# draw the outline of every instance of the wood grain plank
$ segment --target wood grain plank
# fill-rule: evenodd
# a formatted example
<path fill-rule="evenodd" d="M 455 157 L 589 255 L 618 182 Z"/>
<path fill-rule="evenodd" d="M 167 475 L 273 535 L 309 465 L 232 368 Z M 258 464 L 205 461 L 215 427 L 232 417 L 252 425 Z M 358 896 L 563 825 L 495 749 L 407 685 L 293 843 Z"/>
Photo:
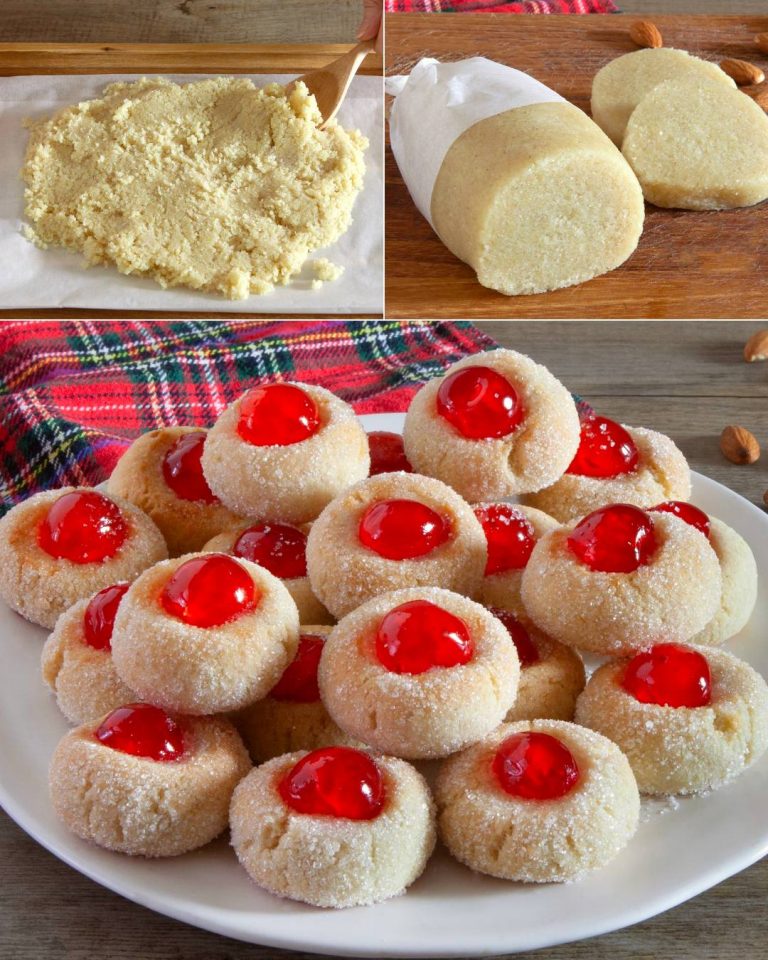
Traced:
<path fill-rule="evenodd" d="M 768 310 L 768 202 L 751 209 L 703 213 L 663 210 L 648 206 L 645 230 L 636 253 L 619 269 L 582 285 L 546 294 L 509 298 L 478 285 L 473 271 L 445 248 L 413 205 L 389 149 L 386 176 L 387 206 L 387 313 L 394 317 L 455 317 L 570 318 L 593 317 L 692 318 L 763 317 Z M 387 17 L 386 73 L 406 72 L 423 55 L 448 60 L 484 55 L 529 72 L 584 109 L 588 108 L 592 76 L 606 62 L 635 48 L 627 33 L 628 20 L 623 17 L 538 17 L 397 15 Z M 680 46 L 711 60 L 733 57 L 750 59 L 768 69 L 768 55 L 757 52 L 752 39 L 755 33 L 768 30 L 768 17 L 655 16 L 668 46 Z"/>
<path fill-rule="evenodd" d="M 131 73 L 254 73 L 258 72 L 299 73 L 322 67 L 348 51 L 351 44 L 272 44 L 114 43 L 0 43 L 0 75 Z M 382 57 L 373 53 L 363 61 L 359 73 L 379 76 L 382 71 Z"/>
<path fill-rule="evenodd" d="M 320 43 L 353 42 L 360 19 L 363 0 L 212 0 L 131 0 L 129 14 L 125 0 L 3 0 L 0 36 L 7 41 L 74 42 L 191 42 Z"/>

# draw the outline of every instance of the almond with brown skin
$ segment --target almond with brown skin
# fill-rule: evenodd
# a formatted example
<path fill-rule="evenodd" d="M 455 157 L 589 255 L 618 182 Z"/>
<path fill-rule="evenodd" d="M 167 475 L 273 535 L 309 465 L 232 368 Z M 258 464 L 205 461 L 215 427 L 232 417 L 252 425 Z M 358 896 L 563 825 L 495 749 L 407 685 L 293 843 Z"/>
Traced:
<path fill-rule="evenodd" d="M 720 439 L 720 449 L 724 456 L 730 461 L 736 464 L 752 464 L 760 458 L 760 447 L 754 435 L 743 427 L 736 425 L 729 425 L 722 431 Z"/>
<path fill-rule="evenodd" d="M 659 48 L 663 46 L 663 42 L 661 34 L 658 28 L 653 22 L 641 20 L 642 21 L 635 21 L 631 26 L 629 32 L 631 38 L 639 47 L 650 48 Z"/>
<path fill-rule="evenodd" d="M 760 50 L 764 52 L 768 53 L 768 33 L 760 33 L 755 38 L 755 42 Z"/>
<path fill-rule="evenodd" d="M 763 82 L 762 84 L 741 87 L 741 91 L 749 96 L 764 110 L 768 111 L 768 83 Z"/>
<path fill-rule="evenodd" d="M 765 75 L 762 69 L 753 64 L 743 60 L 737 59 L 725 59 L 720 62 L 719 67 L 740 86 L 755 84 L 761 84 L 765 79 Z"/>
<path fill-rule="evenodd" d="M 768 328 L 757 332 L 749 338 L 744 348 L 744 359 L 748 362 L 762 361 L 768 359 Z"/>
<path fill-rule="evenodd" d="M 766 490 L 763 495 L 763 500 L 766 506 L 768 507 L 768 490 Z"/>

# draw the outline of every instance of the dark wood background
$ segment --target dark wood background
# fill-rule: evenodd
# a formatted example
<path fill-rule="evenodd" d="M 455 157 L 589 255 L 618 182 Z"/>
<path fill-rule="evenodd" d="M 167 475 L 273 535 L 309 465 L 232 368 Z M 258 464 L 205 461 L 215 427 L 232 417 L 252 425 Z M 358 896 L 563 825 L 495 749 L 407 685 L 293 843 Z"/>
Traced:
<path fill-rule="evenodd" d="M 744 364 L 740 353 L 747 338 L 764 324 L 744 322 L 723 323 L 489 322 L 478 324 L 504 345 L 529 353 L 605 414 L 669 433 L 681 447 L 694 467 L 759 504 L 768 482 L 768 363 Z M 0 890 L 0 960 L 95 960 L 258 960 L 309 957 L 235 942 L 173 921 L 128 902 L 83 877 L 43 850 L 0 812 L 0 862 L 3 874 Z M 684 905 L 639 925 L 598 938 L 520 956 L 520 960 L 763 960 L 768 942 L 768 861 L 763 861 Z M 717 439 L 723 426 L 735 421 L 753 430 L 767 451 L 762 460 L 751 467 L 734 466 L 721 458 Z"/>
<path fill-rule="evenodd" d="M 647 205 L 645 227 L 636 253 L 618 269 L 577 286 L 538 295 L 507 297 L 479 285 L 473 270 L 448 251 L 413 204 L 389 149 L 386 170 L 386 316 L 421 318 L 594 318 L 764 317 L 768 308 L 768 202 L 747 209 L 713 212 L 665 210 Z M 407 15 L 387 16 L 386 73 L 405 73 L 422 57 L 455 60 L 482 55 L 532 74 L 581 108 L 588 110 L 592 80 L 597 70 L 612 59 L 637 48 L 627 33 L 635 16 L 586 16 L 506 17 L 502 15 Z M 754 61 L 768 71 L 768 55 L 757 50 L 753 35 L 768 30 L 768 2 L 761 16 L 654 16 L 667 46 L 679 47 L 716 62 L 728 56 Z"/>

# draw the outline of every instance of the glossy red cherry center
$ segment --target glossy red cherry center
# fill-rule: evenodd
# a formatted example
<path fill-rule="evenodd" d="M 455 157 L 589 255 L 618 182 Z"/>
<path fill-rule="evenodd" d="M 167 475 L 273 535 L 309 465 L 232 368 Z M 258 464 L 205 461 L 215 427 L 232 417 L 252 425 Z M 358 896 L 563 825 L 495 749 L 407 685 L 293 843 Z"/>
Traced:
<path fill-rule="evenodd" d="M 185 749 L 183 725 L 175 720 L 159 707 L 144 703 L 135 703 L 120 707 L 110 713 L 102 722 L 95 732 L 96 739 L 106 746 L 118 751 L 135 756 L 163 762 L 176 761 L 184 756 Z"/>
<path fill-rule="evenodd" d="M 128 537 L 129 527 L 118 506 L 111 500 L 96 491 L 72 491 L 61 496 L 52 505 L 38 527 L 37 540 L 40 547 L 54 558 L 65 559 L 78 564 L 100 562 L 115 555 Z"/>
<path fill-rule="evenodd" d="M 413 473 L 413 468 L 405 454 L 402 435 L 384 431 L 373 431 L 368 434 L 368 439 L 371 462 L 369 476 L 398 471 Z"/>
<path fill-rule="evenodd" d="M 709 537 L 711 524 L 709 516 L 700 509 L 689 503 L 682 501 L 666 501 L 652 508 L 650 512 L 665 512 L 670 513 L 678 517 L 701 532 L 707 537 Z"/>
<path fill-rule="evenodd" d="M 510 611 L 490 607 L 490 612 L 502 622 L 511 636 L 516 648 L 521 667 L 527 667 L 540 660 L 539 650 L 531 638 L 528 631 Z"/>
<path fill-rule="evenodd" d="M 204 628 L 216 626 L 232 621 L 256 608 L 261 597 L 249 574 L 242 565 L 229 556 L 213 553 L 187 560 L 170 577 L 161 593 L 161 603 L 166 612 L 189 625 Z"/>
<path fill-rule="evenodd" d="M 290 445 L 303 441 L 317 433 L 321 425 L 319 411 L 313 398 L 305 391 L 295 385 L 279 383 L 255 387 L 248 391 L 241 400 L 237 428 L 240 438 L 255 446 Z"/>
<path fill-rule="evenodd" d="M 486 538 L 488 549 L 488 557 L 485 572 L 486 576 L 511 570 L 523 569 L 527 564 L 536 541 L 535 532 L 531 522 L 518 510 L 511 505 L 503 503 L 478 506 L 474 508 L 475 515 L 482 525 Z"/>
<path fill-rule="evenodd" d="M 392 499 L 373 503 L 366 509 L 361 518 L 358 531 L 359 540 L 366 548 L 387 559 L 397 560 L 410 559 L 426 555 L 449 540 L 453 534 L 450 522 L 430 507 L 418 501 L 405 499 Z"/>
<path fill-rule="evenodd" d="M 278 783 L 278 790 L 284 802 L 298 813 L 358 820 L 372 820 L 381 812 L 385 801 L 385 790 L 382 775 L 374 760 L 363 752 L 348 747 L 326 747 L 311 752 L 296 763 Z"/>
<path fill-rule="evenodd" d="M 276 576 L 282 579 L 292 579 L 304 577 L 307 573 L 306 558 L 306 536 L 302 531 L 291 525 L 280 523 L 257 523 L 246 530 L 238 537 L 233 548 L 234 555 L 251 561 L 260 565 Z"/>
<path fill-rule="evenodd" d="M 218 503 L 218 499 L 211 491 L 202 471 L 201 458 L 206 435 L 204 431 L 183 434 L 167 451 L 162 462 L 162 473 L 166 484 L 179 499 L 209 504 Z"/>
<path fill-rule="evenodd" d="M 630 435 L 624 427 L 614 421 L 604 417 L 592 416 L 582 420 L 579 446 L 576 454 L 566 473 L 597 478 L 607 478 L 627 474 L 636 470 L 639 462 L 639 452 Z"/>
<path fill-rule="evenodd" d="M 711 700 L 711 676 L 708 661 L 700 652 L 684 646 L 670 643 L 662 643 L 638 654 L 628 662 L 622 680 L 622 687 L 639 702 L 677 708 L 683 707 L 694 708 L 708 705 Z"/>
<path fill-rule="evenodd" d="M 468 663 L 472 658 L 474 651 L 474 644 L 467 626 L 463 620 L 444 609 L 426 600 L 415 600 L 400 605 L 387 613 L 379 625 L 375 640 L 376 655 L 383 666 L 391 672 L 402 674 L 420 674 L 437 667 L 448 668 Z"/>
<path fill-rule="evenodd" d="M 510 434 L 523 422 L 524 410 L 516 391 L 506 378 L 491 368 L 480 365 L 465 367 L 444 378 L 438 390 L 436 405 L 439 415 L 448 422 L 463 436 L 470 439 L 500 438 Z"/>
<path fill-rule="evenodd" d="M 320 698 L 317 677 L 318 666 L 324 643 L 323 637 L 310 634 L 301 634 L 297 652 L 293 660 L 286 669 L 281 678 L 269 694 L 271 698 L 282 701 L 301 703 L 317 702 Z"/>
<path fill-rule="evenodd" d="M 567 540 L 568 547 L 579 560 L 595 572 L 629 573 L 650 562 L 657 547 L 652 518 L 645 512 L 634 506 L 626 504 L 614 504 L 595 511 L 583 519 L 574 529 Z"/>
<path fill-rule="evenodd" d="M 105 588 L 96 594 L 89 602 L 84 613 L 83 628 L 85 642 L 94 649 L 103 650 L 111 650 L 111 640 L 115 619 L 119 605 L 129 587 L 129 583 L 119 583 Z"/>
<path fill-rule="evenodd" d="M 510 795 L 527 800 L 549 801 L 563 797 L 573 789 L 579 780 L 579 769 L 576 761 L 569 749 L 561 740 L 549 734 L 531 731 L 513 734 L 504 740 L 498 748 L 493 760 L 493 771 L 502 789 Z"/>

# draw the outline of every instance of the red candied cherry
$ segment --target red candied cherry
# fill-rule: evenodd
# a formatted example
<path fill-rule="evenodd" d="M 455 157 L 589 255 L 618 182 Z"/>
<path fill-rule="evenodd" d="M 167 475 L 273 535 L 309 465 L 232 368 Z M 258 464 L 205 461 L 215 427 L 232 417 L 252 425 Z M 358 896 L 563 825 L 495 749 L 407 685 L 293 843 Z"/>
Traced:
<path fill-rule="evenodd" d="M 306 558 L 306 536 L 302 531 L 291 525 L 280 523 L 257 523 L 245 530 L 238 538 L 233 547 L 234 555 L 258 564 L 280 579 L 292 579 L 304 577 L 307 573 Z"/>
<path fill-rule="evenodd" d="M 310 395 L 300 388 L 291 384 L 277 383 L 252 388 L 243 397 L 240 406 L 237 430 L 242 439 L 255 446 L 290 445 L 303 441 L 317 433 L 321 425 L 319 412 L 316 403 Z"/>
<path fill-rule="evenodd" d="M 654 507 L 650 508 L 650 512 L 668 512 L 678 517 L 701 532 L 707 537 L 709 537 L 710 531 L 710 520 L 709 516 L 698 508 L 691 504 L 683 501 L 666 501 Z"/>
<path fill-rule="evenodd" d="M 374 431 L 368 434 L 368 439 L 371 462 L 369 477 L 385 473 L 403 471 L 401 472 L 413 473 L 413 468 L 405 455 L 402 435 L 385 431 Z"/>
<path fill-rule="evenodd" d="M 510 795 L 524 799 L 544 801 L 558 799 L 571 791 L 579 780 L 579 768 L 571 752 L 561 740 L 549 734 L 531 731 L 513 734 L 504 740 L 497 749 L 492 765 L 493 771 L 502 789 Z"/>
<path fill-rule="evenodd" d="M 513 432 L 521 423 L 524 417 L 524 410 L 516 391 L 506 378 L 491 368 L 483 366 L 468 366 L 444 378 L 439 388 L 436 401 L 438 414 L 449 422 L 460 434 L 469 439 L 484 439 L 505 437 Z"/>
<path fill-rule="evenodd" d="M 541 660 L 538 649 L 527 630 L 511 612 L 497 608 L 489 608 L 490 612 L 501 621 L 509 633 L 515 645 L 521 667 L 526 667 Z"/>
<path fill-rule="evenodd" d="M 587 516 L 574 528 L 567 541 L 568 546 L 580 561 L 595 571 L 629 573 L 650 562 L 657 546 L 652 518 L 642 510 L 629 504 L 614 504 L 597 510 Z"/>
<path fill-rule="evenodd" d="M 85 642 L 94 649 L 110 651 L 111 647 L 111 640 L 115 619 L 119 605 L 129 587 L 129 583 L 118 583 L 105 588 L 96 594 L 89 602 L 84 613 L 83 626 Z"/>
<path fill-rule="evenodd" d="M 638 449 L 626 429 L 615 421 L 599 416 L 591 416 L 582 420 L 579 448 L 566 473 L 583 476 L 599 478 L 608 478 L 630 473 L 636 470 L 639 460 Z"/>
<path fill-rule="evenodd" d="M 427 600 L 414 600 L 394 608 L 385 615 L 378 628 L 375 641 L 375 648 L 378 659 L 388 671 L 400 674 L 420 674 L 436 667 L 448 668 L 468 663 L 473 657 L 474 645 L 465 621 Z"/>
<path fill-rule="evenodd" d="M 65 559 L 78 564 L 100 562 L 115 555 L 128 537 L 129 527 L 118 506 L 111 500 L 96 491 L 73 491 L 63 495 L 53 503 L 38 528 L 37 537 L 38 545 L 51 556 L 58 559 Z"/>
<path fill-rule="evenodd" d="M 360 542 L 368 549 L 387 559 L 398 560 L 410 559 L 426 555 L 449 540 L 453 534 L 450 522 L 430 507 L 418 501 L 405 499 L 393 499 L 375 502 L 365 510 L 359 523 L 358 534 Z"/>
<path fill-rule="evenodd" d="M 212 504 L 220 502 L 210 489 L 202 471 L 201 458 L 206 435 L 203 430 L 182 435 L 167 451 L 162 462 L 162 473 L 166 484 L 176 495 L 179 499 Z"/>
<path fill-rule="evenodd" d="M 711 675 L 707 659 L 698 651 L 672 643 L 660 643 L 634 656 L 627 665 L 622 681 L 622 687 L 639 702 L 677 708 L 682 707 L 696 708 L 709 705 L 711 698 Z"/>
<path fill-rule="evenodd" d="M 174 572 L 165 585 L 161 594 L 161 603 L 166 612 L 189 625 L 204 628 L 222 625 L 252 611 L 257 607 L 260 596 L 248 572 L 235 560 L 227 555 L 213 553 L 187 560 Z"/>
<path fill-rule="evenodd" d="M 302 703 L 317 702 L 320 698 L 317 677 L 318 666 L 324 643 L 323 637 L 310 634 L 301 634 L 297 652 L 293 660 L 286 669 L 281 678 L 268 695 L 275 700 Z"/>
<path fill-rule="evenodd" d="M 129 755 L 165 762 L 180 760 L 184 754 L 184 727 L 160 708 L 146 703 L 133 703 L 115 709 L 105 718 L 95 732 L 96 739 L 106 746 Z"/>
<path fill-rule="evenodd" d="M 351 748 L 338 746 L 321 748 L 310 752 L 293 766 L 278 783 L 278 790 L 284 802 L 299 814 L 323 815 L 354 820 L 371 820 L 377 817 L 384 806 L 385 792 L 382 775 L 374 760 L 367 754 Z"/>
<path fill-rule="evenodd" d="M 486 576 L 511 570 L 524 568 L 527 564 L 536 541 L 535 532 L 531 522 L 518 510 L 510 504 L 498 503 L 475 507 L 473 512 L 483 527 L 488 547 L 488 556 L 485 572 Z"/>

